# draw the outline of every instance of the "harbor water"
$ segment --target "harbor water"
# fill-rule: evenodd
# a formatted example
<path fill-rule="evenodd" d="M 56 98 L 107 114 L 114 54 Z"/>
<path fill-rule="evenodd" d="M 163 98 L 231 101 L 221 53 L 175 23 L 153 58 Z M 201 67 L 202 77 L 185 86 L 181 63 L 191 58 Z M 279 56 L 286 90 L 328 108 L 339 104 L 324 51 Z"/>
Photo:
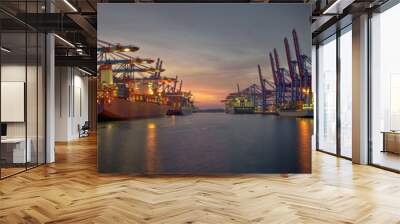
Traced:
<path fill-rule="evenodd" d="M 100 122 L 98 128 L 98 168 L 100 172 L 112 172 L 136 175 L 161 174 L 184 174 L 197 175 L 252 173 L 311 173 L 311 137 L 313 125 L 313 119 L 287 118 L 272 115 L 209 113 L 195 113 L 188 116 L 168 116 L 160 118 L 140 119 L 125 121 L 116 121 Z"/>

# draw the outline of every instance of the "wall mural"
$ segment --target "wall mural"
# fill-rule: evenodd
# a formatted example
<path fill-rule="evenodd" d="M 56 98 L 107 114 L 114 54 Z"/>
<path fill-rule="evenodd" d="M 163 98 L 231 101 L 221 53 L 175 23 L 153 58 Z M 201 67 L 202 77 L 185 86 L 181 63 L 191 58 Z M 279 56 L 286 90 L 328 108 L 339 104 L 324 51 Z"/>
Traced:
<path fill-rule="evenodd" d="M 249 173 L 311 173 L 311 137 L 313 125 L 313 102 L 311 88 L 311 34 L 310 29 L 311 7 L 307 4 L 115 4 L 104 3 L 98 5 L 98 92 L 97 96 L 98 118 L 98 168 L 100 172 L 111 172 L 146 175 L 161 174 L 199 175 Z"/>

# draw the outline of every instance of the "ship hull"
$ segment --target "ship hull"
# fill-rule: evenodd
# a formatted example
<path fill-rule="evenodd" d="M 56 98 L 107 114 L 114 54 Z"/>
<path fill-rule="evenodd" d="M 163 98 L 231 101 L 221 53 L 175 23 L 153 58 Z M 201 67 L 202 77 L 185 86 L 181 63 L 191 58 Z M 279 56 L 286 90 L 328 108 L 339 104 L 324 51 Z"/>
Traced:
<path fill-rule="evenodd" d="M 191 115 L 193 113 L 193 109 L 191 108 L 183 108 L 182 110 L 182 114 L 185 115 Z"/>
<path fill-rule="evenodd" d="M 98 114 L 99 120 L 125 120 L 141 118 L 145 118 L 160 117 L 166 115 L 167 111 L 168 111 L 169 107 L 168 105 L 163 105 L 155 103 L 143 102 L 134 102 L 128 101 L 124 99 L 115 99 L 110 103 L 104 104 L 106 103 L 101 103 L 98 109 L 99 113 Z"/>
<path fill-rule="evenodd" d="M 254 114 L 255 112 L 255 108 L 253 107 L 234 107 L 230 108 L 226 108 L 226 113 L 235 114 Z"/>
<path fill-rule="evenodd" d="M 183 108 L 179 109 L 170 109 L 167 111 L 167 115 L 191 115 L 193 111 L 193 109 L 191 108 Z"/>
<path fill-rule="evenodd" d="M 313 110 L 306 110 L 296 111 L 292 111 L 286 110 L 288 111 L 280 111 L 278 112 L 279 116 L 288 117 L 294 117 L 309 118 L 313 118 Z"/>
<path fill-rule="evenodd" d="M 255 112 L 256 114 L 269 115 L 279 115 L 278 112 L 273 111 L 269 111 L 261 112 L 263 111 L 259 112 Z"/>

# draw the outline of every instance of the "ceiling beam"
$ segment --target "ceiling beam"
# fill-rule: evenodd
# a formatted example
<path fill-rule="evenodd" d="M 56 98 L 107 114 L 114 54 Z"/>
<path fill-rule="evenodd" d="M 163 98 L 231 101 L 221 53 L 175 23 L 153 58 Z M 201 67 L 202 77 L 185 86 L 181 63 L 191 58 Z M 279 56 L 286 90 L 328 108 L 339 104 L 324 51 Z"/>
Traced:
<path fill-rule="evenodd" d="M 81 67 L 85 67 L 90 69 L 91 70 L 96 71 L 97 69 L 97 59 L 96 57 L 88 56 L 55 56 L 55 65 L 58 66 L 66 66 Z"/>
<path fill-rule="evenodd" d="M 86 18 L 79 14 L 68 14 L 68 17 L 72 20 L 79 26 L 80 26 L 85 33 L 88 37 L 87 39 L 86 37 L 86 42 L 91 46 L 97 46 L 97 29 L 90 24 Z"/>

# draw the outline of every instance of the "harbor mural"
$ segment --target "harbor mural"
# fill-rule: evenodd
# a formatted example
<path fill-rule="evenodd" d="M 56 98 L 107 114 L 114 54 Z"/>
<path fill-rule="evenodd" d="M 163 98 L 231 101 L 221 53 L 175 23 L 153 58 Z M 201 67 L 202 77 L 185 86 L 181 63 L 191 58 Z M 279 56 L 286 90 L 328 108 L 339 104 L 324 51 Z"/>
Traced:
<path fill-rule="evenodd" d="M 97 57 L 98 79 L 97 109 L 98 113 L 98 171 L 103 172 L 152 175 L 169 174 L 195 175 L 250 173 L 311 173 L 311 138 L 313 126 L 313 101 L 311 67 L 310 5 L 304 4 L 137 4 L 103 3 L 98 5 L 98 24 Z"/>

